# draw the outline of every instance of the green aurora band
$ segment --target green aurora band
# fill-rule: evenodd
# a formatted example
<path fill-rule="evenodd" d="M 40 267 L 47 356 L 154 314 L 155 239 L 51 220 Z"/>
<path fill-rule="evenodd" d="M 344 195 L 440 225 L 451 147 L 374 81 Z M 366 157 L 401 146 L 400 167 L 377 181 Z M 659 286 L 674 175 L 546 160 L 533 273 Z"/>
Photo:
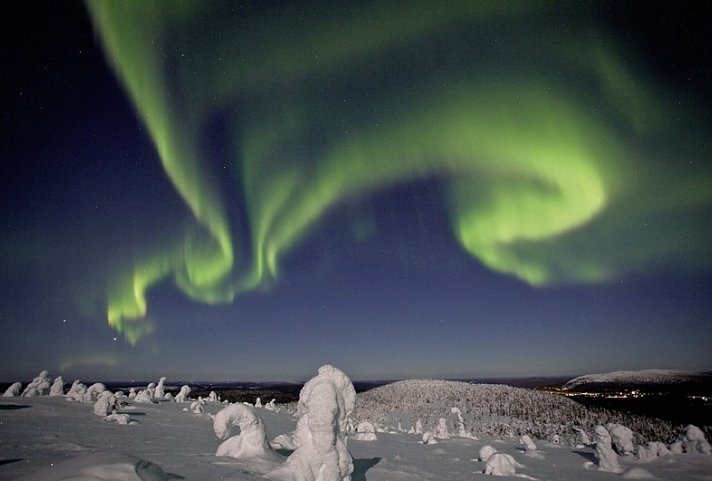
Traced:
<path fill-rule="evenodd" d="M 134 264 L 119 271 L 108 283 L 108 323 L 132 344 L 148 333 L 146 291 L 169 276 L 190 298 L 207 303 L 230 302 L 241 292 L 266 286 L 279 276 L 279 261 L 343 201 L 363 197 L 397 184 L 433 178 L 442 184 L 453 232 L 464 249 L 488 267 L 537 286 L 573 282 L 600 282 L 655 266 L 681 262 L 684 266 L 710 265 L 702 240 L 709 232 L 693 221 L 672 231 L 660 228 L 641 242 L 640 219 L 667 218 L 708 208 L 712 200 L 709 170 L 681 174 L 652 189 L 666 174 L 657 158 L 673 156 L 686 162 L 708 155 L 709 147 L 685 149 L 685 129 L 665 121 L 673 115 L 669 94 L 643 74 L 630 69 L 633 54 L 593 25 L 576 25 L 576 18 L 588 19 L 595 4 L 581 3 L 577 15 L 559 11 L 555 4 L 519 2 L 381 2 L 298 7 L 300 2 L 260 7 L 260 13 L 230 3 L 177 1 L 125 2 L 90 0 L 88 6 L 98 37 L 150 135 L 166 173 L 191 213 L 190 225 L 161 247 L 138 249 Z M 206 147 L 217 117 L 226 133 L 230 178 L 206 161 Z M 660 148 L 658 138 L 672 134 L 681 136 L 675 146 Z M 659 195 L 678 200 L 677 205 L 657 200 Z M 563 16 L 573 26 L 561 28 Z"/>

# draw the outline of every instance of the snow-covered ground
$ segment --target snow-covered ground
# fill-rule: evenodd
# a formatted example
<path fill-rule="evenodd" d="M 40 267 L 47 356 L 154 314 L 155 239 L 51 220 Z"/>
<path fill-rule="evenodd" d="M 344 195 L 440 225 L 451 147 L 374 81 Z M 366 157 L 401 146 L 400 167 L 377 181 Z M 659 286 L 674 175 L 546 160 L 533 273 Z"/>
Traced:
<path fill-rule="evenodd" d="M 605 373 L 590 374 L 577 377 L 567 382 L 564 387 L 566 389 L 574 389 L 580 386 L 595 384 L 633 384 L 637 385 L 652 384 L 677 384 L 695 382 L 712 381 L 712 376 L 708 373 L 652 369 L 635 371 L 617 371 Z"/>
<path fill-rule="evenodd" d="M 0 399 L 0 480 L 11 480 L 22 476 L 28 480 L 62 479 L 67 473 L 92 472 L 98 476 L 75 479 L 115 479 L 128 480 L 181 479 L 198 481 L 263 479 L 257 474 L 265 470 L 253 461 L 214 456 L 220 443 L 214 432 L 211 416 L 216 414 L 225 406 L 217 402 L 205 402 L 202 413 L 191 410 L 191 401 L 182 403 L 163 400 L 152 403 L 132 402 L 118 411 L 129 415 L 133 423 L 126 425 L 105 421 L 94 413 L 93 404 L 72 401 L 60 396 L 46 397 L 12 397 Z M 353 481 L 385 481 L 414 480 L 453 481 L 477 479 L 484 476 L 486 464 L 479 460 L 480 449 L 489 444 L 500 453 L 508 454 L 522 467 L 516 467 L 516 475 L 501 479 L 577 480 L 660 479 L 672 481 L 712 480 L 712 456 L 701 454 L 672 454 L 642 462 L 631 456 L 618 458 L 622 473 L 608 473 L 592 469 L 597 463 L 594 446 L 576 446 L 533 438 L 536 449 L 521 443 L 519 436 L 487 435 L 466 429 L 468 437 L 458 437 L 456 432 L 432 445 L 422 443 L 423 435 L 405 432 L 413 425 L 400 426 L 404 431 L 376 432 L 376 441 L 358 441 L 349 435 L 348 448 L 354 459 Z M 275 412 L 261 407 L 257 411 L 264 422 L 268 439 L 294 431 L 297 419 L 286 409 Z M 428 404 L 443 405 L 442 417 L 448 419 L 459 414 L 432 398 Z M 111 472 L 120 477 L 99 478 Z M 289 451 L 277 450 L 285 456 Z M 163 477 L 164 472 L 176 476 Z M 364 418 L 364 411 L 356 411 Z M 465 423 L 469 421 L 463 410 Z"/>

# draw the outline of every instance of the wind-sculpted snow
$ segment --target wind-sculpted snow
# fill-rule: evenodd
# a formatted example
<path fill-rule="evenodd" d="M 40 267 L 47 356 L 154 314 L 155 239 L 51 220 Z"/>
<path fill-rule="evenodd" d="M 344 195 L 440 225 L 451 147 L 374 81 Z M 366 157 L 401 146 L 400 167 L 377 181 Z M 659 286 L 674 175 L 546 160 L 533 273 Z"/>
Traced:
<path fill-rule="evenodd" d="M 440 418 L 446 418 L 452 434 L 459 435 L 459 421 L 452 411 L 453 406 L 458 408 L 465 423 L 466 433 L 474 435 L 485 434 L 493 436 L 519 436 L 527 434 L 535 438 L 553 440 L 558 435 L 562 441 L 570 445 L 582 444 L 585 437 L 592 436 L 596 425 L 614 423 L 629 427 L 635 434 L 635 444 L 641 444 L 651 441 L 672 441 L 679 432 L 672 424 L 661 420 L 617 412 L 601 408 L 587 407 L 568 398 L 548 393 L 503 385 L 479 384 L 451 381 L 423 380 L 407 380 L 379 387 L 360 394 L 352 417 L 355 422 L 368 421 L 379 427 L 388 428 L 396 426 L 400 420 L 405 429 L 415 425 L 417 420 L 421 420 L 424 430 L 435 431 Z"/>
<path fill-rule="evenodd" d="M 228 456 L 239 459 L 246 458 L 262 458 L 276 463 L 282 460 L 278 454 L 273 451 L 266 437 L 264 423 L 253 407 L 241 404 L 233 404 L 224 408 L 214 416 L 213 429 L 216 435 L 222 442 L 216 451 L 216 456 Z"/>
<path fill-rule="evenodd" d="M 166 481 L 176 477 L 165 473 L 158 465 L 131 455 L 108 453 L 99 453 L 78 458 L 70 459 L 20 478 L 16 481 L 157 481 Z"/>

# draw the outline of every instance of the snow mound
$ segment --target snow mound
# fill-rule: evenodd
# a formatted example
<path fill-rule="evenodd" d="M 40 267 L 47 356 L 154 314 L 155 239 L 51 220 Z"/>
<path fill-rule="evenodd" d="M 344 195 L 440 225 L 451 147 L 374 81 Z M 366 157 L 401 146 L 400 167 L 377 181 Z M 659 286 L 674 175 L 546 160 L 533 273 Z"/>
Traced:
<path fill-rule="evenodd" d="M 89 456 L 71 459 L 23 476 L 15 481 L 63 481 L 67 480 L 88 481 L 165 481 L 176 477 L 166 473 L 157 465 L 145 460 L 129 455 L 114 453 L 98 453 Z"/>
<path fill-rule="evenodd" d="M 514 476 L 516 473 L 516 467 L 524 467 L 514 459 L 511 455 L 503 453 L 498 453 L 494 452 L 488 459 L 485 467 L 484 474 L 498 476 Z"/>
<path fill-rule="evenodd" d="M 364 421 L 359 423 L 356 429 L 356 433 L 351 436 L 352 439 L 362 441 L 376 441 L 377 438 L 374 426 L 368 421 Z"/>
<path fill-rule="evenodd" d="M 630 467 L 620 474 L 623 479 L 631 479 L 635 480 L 646 479 L 659 479 L 648 471 L 642 468 L 638 467 Z"/>

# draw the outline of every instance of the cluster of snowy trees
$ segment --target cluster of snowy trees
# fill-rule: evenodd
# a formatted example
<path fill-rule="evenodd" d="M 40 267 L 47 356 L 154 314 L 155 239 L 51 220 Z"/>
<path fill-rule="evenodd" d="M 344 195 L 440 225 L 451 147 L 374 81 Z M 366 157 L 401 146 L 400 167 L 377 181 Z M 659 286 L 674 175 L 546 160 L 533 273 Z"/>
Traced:
<path fill-rule="evenodd" d="M 567 398 L 548 393 L 502 385 L 430 380 L 409 380 L 382 386 L 361 394 L 353 416 L 354 422 L 369 421 L 381 430 L 394 431 L 400 425 L 417 433 L 416 424 L 420 421 L 424 431 L 435 431 L 442 417 L 446 419 L 451 434 L 458 436 L 484 434 L 495 436 L 521 436 L 525 434 L 536 438 L 573 445 L 591 443 L 596 425 L 617 424 L 628 426 L 633 432 L 636 445 L 656 441 L 671 442 L 681 430 L 666 421 L 599 408 L 587 407 Z"/>

